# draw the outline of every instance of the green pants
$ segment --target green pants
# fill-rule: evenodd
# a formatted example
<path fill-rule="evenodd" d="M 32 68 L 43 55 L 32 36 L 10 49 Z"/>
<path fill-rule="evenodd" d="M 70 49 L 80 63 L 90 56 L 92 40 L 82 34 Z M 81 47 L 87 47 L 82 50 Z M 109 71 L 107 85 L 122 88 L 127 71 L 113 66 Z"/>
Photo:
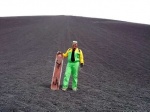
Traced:
<path fill-rule="evenodd" d="M 63 88 L 67 89 L 68 87 L 70 76 L 71 74 L 72 76 L 72 89 L 77 88 L 78 78 L 79 64 L 79 62 L 68 62 L 67 64 L 65 73 L 63 81 Z"/>

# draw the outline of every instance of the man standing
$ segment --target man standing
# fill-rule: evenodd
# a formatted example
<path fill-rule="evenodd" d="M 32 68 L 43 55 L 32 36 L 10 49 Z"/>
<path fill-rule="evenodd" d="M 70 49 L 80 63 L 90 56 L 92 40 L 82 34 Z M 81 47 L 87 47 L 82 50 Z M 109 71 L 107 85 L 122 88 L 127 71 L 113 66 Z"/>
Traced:
<path fill-rule="evenodd" d="M 78 44 L 77 41 L 73 41 L 72 44 L 72 48 L 70 48 L 65 52 L 67 53 L 63 53 L 64 58 L 68 57 L 66 58 L 68 58 L 68 62 L 66 68 L 66 70 L 64 76 L 62 88 L 63 91 L 66 91 L 68 87 L 70 76 L 71 74 L 72 76 L 72 89 L 73 91 L 77 91 L 78 77 L 79 66 L 82 67 L 83 67 L 84 63 L 84 59 L 83 55 L 82 50 L 78 48 Z M 59 51 L 58 53 L 60 53 Z"/>

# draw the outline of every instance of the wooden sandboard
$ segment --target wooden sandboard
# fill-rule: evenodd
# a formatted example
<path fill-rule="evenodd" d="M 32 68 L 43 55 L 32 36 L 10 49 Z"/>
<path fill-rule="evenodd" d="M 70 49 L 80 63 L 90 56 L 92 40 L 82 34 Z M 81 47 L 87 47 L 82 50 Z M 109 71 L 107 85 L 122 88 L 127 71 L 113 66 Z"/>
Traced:
<path fill-rule="evenodd" d="M 61 54 L 57 54 L 56 56 L 54 68 L 53 73 L 51 84 L 51 89 L 54 90 L 59 90 L 60 86 L 61 74 L 62 74 L 63 60 L 63 55 Z"/>

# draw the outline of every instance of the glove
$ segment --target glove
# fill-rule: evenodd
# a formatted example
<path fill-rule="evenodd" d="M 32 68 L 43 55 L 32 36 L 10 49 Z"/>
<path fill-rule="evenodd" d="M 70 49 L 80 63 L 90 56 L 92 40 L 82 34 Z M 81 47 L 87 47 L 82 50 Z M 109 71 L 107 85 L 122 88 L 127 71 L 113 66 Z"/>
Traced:
<path fill-rule="evenodd" d="M 60 52 L 59 50 L 57 53 L 58 56 L 58 54 L 62 54 L 61 50 Z"/>
<path fill-rule="evenodd" d="M 83 63 L 80 63 L 80 67 L 83 67 Z"/>

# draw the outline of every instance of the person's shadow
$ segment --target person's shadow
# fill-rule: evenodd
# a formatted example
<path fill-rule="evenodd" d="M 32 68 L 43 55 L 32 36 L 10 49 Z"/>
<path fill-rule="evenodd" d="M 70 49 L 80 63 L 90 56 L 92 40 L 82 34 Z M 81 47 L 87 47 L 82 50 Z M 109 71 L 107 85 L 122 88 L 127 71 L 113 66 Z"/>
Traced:
<path fill-rule="evenodd" d="M 47 83 L 42 83 L 44 84 L 39 85 L 45 88 L 49 88 L 50 89 L 51 88 L 51 84 Z M 67 91 L 72 91 L 72 88 L 70 87 L 68 87 Z M 61 90 L 62 89 L 62 85 L 60 85 L 59 89 Z"/>
<path fill-rule="evenodd" d="M 51 84 L 47 83 L 42 83 L 44 84 L 39 85 L 45 88 L 50 88 L 51 86 Z"/>

